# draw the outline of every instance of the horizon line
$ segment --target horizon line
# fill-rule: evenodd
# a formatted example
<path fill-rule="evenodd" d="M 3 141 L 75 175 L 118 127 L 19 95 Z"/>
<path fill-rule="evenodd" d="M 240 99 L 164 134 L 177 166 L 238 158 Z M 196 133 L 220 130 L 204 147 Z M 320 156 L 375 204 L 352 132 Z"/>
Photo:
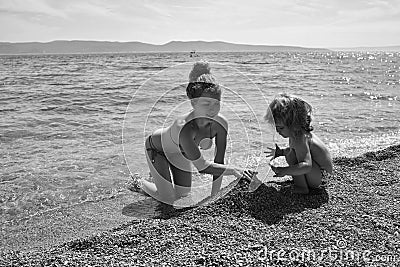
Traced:
<path fill-rule="evenodd" d="M 120 43 L 140 43 L 152 45 L 157 46 L 161 46 L 166 45 L 173 42 L 178 42 L 185 43 L 194 42 L 213 43 L 217 42 L 231 44 L 239 45 L 260 46 L 275 46 L 292 47 L 315 48 L 335 49 L 345 48 L 369 48 L 400 47 L 400 44 L 394 45 L 372 45 L 374 46 L 369 45 L 347 46 L 330 46 L 326 47 L 322 46 L 312 46 L 314 47 L 298 45 L 276 44 L 258 44 L 238 43 L 219 40 L 210 41 L 200 40 L 188 40 L 184 41 L 180 40 L 172 40 L 161 44 L 157 44 L 140 41 L 126 41 L 104 40 L 100 40 L 78 39 L 55 39 L 50 41 L 20 41 L 16 42 L 12 41 L 0 41 L 0 43 L 20 44 L 27 43 L 50 43 L 59 41 L 66 42 L 72 42 L 76 41 L 81 42 L 97 42 Z"/>

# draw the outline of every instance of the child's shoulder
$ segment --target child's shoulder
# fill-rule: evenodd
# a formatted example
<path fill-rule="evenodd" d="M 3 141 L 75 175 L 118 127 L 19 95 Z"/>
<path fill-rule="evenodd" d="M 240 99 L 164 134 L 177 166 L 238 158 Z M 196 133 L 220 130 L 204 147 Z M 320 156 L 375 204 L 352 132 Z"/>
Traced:
<path fill-rule="evenodd" d="M 289 139 L 289 143 L 290 147 L 294 147 L 292 148 L 308 145 L 310 144 L 310 136 L 309 136 L 305 134 L 301 134 L 301 135 L 294 137 L 290 137 Z"/>
<path fill-rule="evenodd" d="M 310 141 L 310 147 L 317 148 L 321 150 L 327 151 L 328 149 L 325 143 L 314 133 L 312 133 Z"/>
<path fill-rule="evenodd" d="M 310 144 L 314 144 L 318 145 L 323 144 L 322 140 L 318 137 L 318 135 L 312 132 L 311 131 L 308 135 L 308 137 Z"/>

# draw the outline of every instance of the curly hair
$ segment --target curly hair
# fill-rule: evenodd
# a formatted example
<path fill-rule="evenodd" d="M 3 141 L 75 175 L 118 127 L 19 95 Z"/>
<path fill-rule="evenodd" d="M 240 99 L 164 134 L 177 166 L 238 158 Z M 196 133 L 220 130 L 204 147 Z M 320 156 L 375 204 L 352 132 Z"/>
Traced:
<path fill-rule="evenodd" d="M 201 97 L 205 93 L 213 95 L 220 96 L 222 92 L 220 87 L 213 75 L 211 73 L 211 69 L 208 62 L 201 61 L 195 63 L 189 75 L 189 83 L 186 89 L 187 96 L 190 99 Z"/>
<path fill-rule="evenodd" d="M 271 113 L 269 112 L 265 115 L 265 119 L 270 123 L 275 122 L 275 123 L 280 122 L 287 126 L 290 130 L 294 132 L 295 136 L 301 135 L 304 131 L 307 133 L 311 132 L 314 128 L 311 126 L 312 116 L 312 106 L 302 99 L 297 97 L 286 94 L 280 94 L 271 102 L 269 106 Z"/>

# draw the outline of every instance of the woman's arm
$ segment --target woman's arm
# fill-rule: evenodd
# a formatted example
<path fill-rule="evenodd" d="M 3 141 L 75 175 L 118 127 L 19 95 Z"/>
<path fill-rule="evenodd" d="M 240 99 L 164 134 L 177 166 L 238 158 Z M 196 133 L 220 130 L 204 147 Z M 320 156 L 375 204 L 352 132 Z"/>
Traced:
<path fill-rule="evenodd" d="M 217 154 L 219 145 L 219 155 L 217 159 L 219 162 L 212 162 L 204 159 L 198 147 L 194 141 L 194 137 L 196 133 L 194 129 L 187 124 L 182 129 L 179 138 L 180 144 L 185 154 L 185 157 L 192 162 L 199 171 L 199 172 L 204 173 L 211 174 L 217 177 L 224 175 L 234 175 L 237 177 L 242 177 L 244 170 L 240 168 L 235 167 L 222 164 L 224 157 L 220 156 L 226 152 L 222 149 L 221 142 L 217 147 Z"/>
<path fill-rule="evenodd" d="M 223 164 L 224 164 L 225 152 L 226 152 L 227 138 L 228 125 L 225 119 L 223 125 L 220 124 L 220 122 L 215 123 L 216 127 L 216 132 L 215 141 L 216 151 L 214 161 L 214 163 Z M 214 180 L 216 180 L 219 176 L 214 175 Z"/>
<path fill-rule="evenodd" d="M 217 133 L 215 137 L 215 146 L 216 152 L 215 154 L 214 163 L 223 164 L 224 164 L 224 160 L 225 156 L 227 141 L 227 122 L 225 127 L 218 123 L 216 125 L 216 129 Z M 218 193 L 221 187 L 222 181 L 222 177 L 224 176 L 213 175 L 213 179 L 212 190 L 211 194 L 212 196 Z"/>

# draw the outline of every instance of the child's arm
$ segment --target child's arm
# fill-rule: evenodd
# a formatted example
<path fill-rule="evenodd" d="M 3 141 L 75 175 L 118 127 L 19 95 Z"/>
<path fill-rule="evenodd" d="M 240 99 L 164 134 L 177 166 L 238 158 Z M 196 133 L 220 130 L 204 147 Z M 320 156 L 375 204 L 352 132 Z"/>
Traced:
<path fill-rule="evenodd" d="M 312 167 L 312 162 L 311 153 L 307 142 L 301 141 L 299 142 L 293 143 L 293 148 L 296 152 L 297 164 L 286 167 L 277 167 L 271 166 L 272 170 L 277 174 L 274 176 L 281 177 L 286 175 L 290 175 L 295 176 L 305 174 L 311 171 Z M 289 150 L 290 152 L 290 147 Z"/>
<path fill-rule="evenodd" d="M 286 156 L 290 151 L 290 147 L 284 148 L 282 149 L 278 147 L 280 146 L 276 145 L 275 156 L 276 157 L 282 156 Z"/>
<path fill-rule="evenodd" d="M 289 147 L 281 149 L 277 144 L 275 144 L 275 148 L 268 147 L 266 148 L 270 150 L 268 151 L 263 152 L 267 154 L 267 157 L 272 157 L 272 159 L 277 158 L 275 157 L 285 156 L 289 153 L 290 149 Z"/>

